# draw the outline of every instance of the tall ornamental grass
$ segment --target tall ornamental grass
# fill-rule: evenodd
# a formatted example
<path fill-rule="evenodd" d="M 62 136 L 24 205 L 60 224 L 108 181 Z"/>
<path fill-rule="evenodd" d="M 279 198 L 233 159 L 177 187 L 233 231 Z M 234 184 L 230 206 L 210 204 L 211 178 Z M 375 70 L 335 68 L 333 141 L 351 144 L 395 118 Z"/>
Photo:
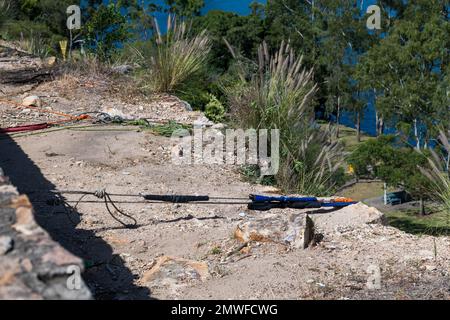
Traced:
<path fill-rule="evenodd" d="M 186 22 L 177 20 L 169 15 L 167 23 L 167 33 L 162 35 L 158 23 L 154 18 L 154 44 L 141 53 L 148 71 L 146 77 L 147 87 L 154 92 L 162 92 L 166 93 L 175 91 L 191 79 L 201 72 L 206 65 L 211 47 L 211 42 L 205 31 L 193 36 L 189 34 L 189 28 Z"/>
<path fill-rule="evenodd" d="M 287 43 L 283 42 L 276 54 L 270 55 L 266 42 L 260 46 L 258 52 L 258 61 L 253 68 L 238 58 L 231 48 L 232 52 L 238 60 L 236 64 L 239 71 L 238 82 L 225 88 L 233 118 L 243 127 L 261 129 L 280 129 L 280 169 L 275 178 L 279 186 L 287 192 L 320 195 L 330 194 L 336 186 L 336 177 L 340 171 L 343 163 L 343 154 L 341 145 L 332 141 L 331 129 L 322 129 L 314 122 L 314 98 L 318 89 L 313 78 L 313 70 L 304 69 L 302 57 L 297 57 Z"/>

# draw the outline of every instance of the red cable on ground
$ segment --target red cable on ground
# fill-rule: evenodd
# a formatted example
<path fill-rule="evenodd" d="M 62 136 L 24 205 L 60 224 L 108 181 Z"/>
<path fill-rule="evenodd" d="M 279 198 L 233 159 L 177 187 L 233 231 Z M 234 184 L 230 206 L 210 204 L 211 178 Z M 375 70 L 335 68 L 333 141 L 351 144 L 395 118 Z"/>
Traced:
<path fill-rule="evenodd" d="M 35 131 L 45 129 L 55 125 L 60 125 L 71 122 L 77 121 L 88 120 L 92 118 L 89 115 L 83 114 L 79 116 L 75 116 L 61 112 L 44 109 L 38 107 L 32 106 L 27 106 L 27 108 L 31 108 L 37 111 L 44 113 L 48 113 L 67 118 L 67 119 L 38 124 L 30 125 L 19 126 L 1 129 L 0 127 L 0 134 L 14 133 L 21 132 Z M 13 101 L 2 99 L 0 97 L 0 102 L 10 104 L 20 108 L 25 108 L 25 106 Z"/>
<path fill-rule="evenodd" d="M 43 124 L 39 124 L 20 126 L 14 127 L 2 129 L 1 127 L 0 129 L 0 134 L 12 133 L 23 132 L 40 130 L 49 128 L 51 126 L 47 123 L 41 123 Z"/>

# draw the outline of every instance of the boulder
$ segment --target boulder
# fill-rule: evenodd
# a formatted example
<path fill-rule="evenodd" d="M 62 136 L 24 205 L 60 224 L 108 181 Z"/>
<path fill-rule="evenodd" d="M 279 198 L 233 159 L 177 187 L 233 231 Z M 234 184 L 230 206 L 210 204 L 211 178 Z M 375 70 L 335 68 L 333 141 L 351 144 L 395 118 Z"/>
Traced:
<path fill-rule="evenodd" d="M 386 225 L 387 223 L 384 214 L 375 208 L 368 206 L 361 202 L 338 210 L 328 210 L 321 214 L 314 215 L 313 217 L 316 228 L 321 230 L 324 234 L 333 233 L 339 230 L 351 230 L 363 227 L 369 224 L 375 224 Z"/>
<path fill-rule="evenodd" d="M 153 287 L 169 287 L 175 291 L 177 287 L 181 287 L 192 283 L 205 281 L 209 276 L 209 272 L 208 265 L 203 262 L 194 261 L 176 257 L 163 256 L 158 258 L 151 269 L 144 273 L 141 281 L 145 285 Z"/>
<path fill-rule="evenodd" d="M 277 214 L 268 214 L 249 221 L 241 222 L 237 227 L 235 231 L 235 236 L 239 241 L 244 242 L 254 241 L 261 242 L 272 242 L 286 244 L 294 248 L 307 248 L 313 239 L 314 237 L 314 224 L 308 214 L 302 213 L 297 214 L 293 214 L 289 216 Z"/>
<path fill-rule="evenodd" d="M 82 273 L 84 269 L 83 260 L 73 255 L 51 239 L 50 235 L 36 222 L 32 206 L 27 196 L 19 194 L 15 188 L 8 184 L 8 179 L 2 176 L 3 172 L 0 168 L 0 300 L 46 299 L 50 300 L 61 299 L 77 299 L 81 300 L 93 298 L 90 290 L 81 278 L 77 281 L 80 286 L 73 289 L 69 286 L 72 280 L 77 280 L 72 270 L 78 270 Z"/>
<path fill-rule="evenodd" d="M 24 97 L 22 104 L 22 105 L 26 107 L 30 106 L 39 107 L 39 109 L 42 105 L 42 102 L 40 98 L 41 97 L 35 96 L 29 96 L 25 98 Z"/>
<path fill-rule="evenodd" d="M 112 71 L 118 73 L 123 74 L 127 74 L 133 71 L 133 67 L 129 65 L 120 65 L 112 67 Z"/>
<path fill-rule="evenodd" d="M 55 65 L 57 61 L 57 58 L 53 56 L 49 57 L 45 59 L 44 60 L 44 64 L 51 67 Z"/>
<path fill-rule="evenodd" d="M 7 254 L 9 252 L 13 249 L 13 245 L 14 243 L 12 237 L 8 236 L 0 236 L 0 256 Z"/>

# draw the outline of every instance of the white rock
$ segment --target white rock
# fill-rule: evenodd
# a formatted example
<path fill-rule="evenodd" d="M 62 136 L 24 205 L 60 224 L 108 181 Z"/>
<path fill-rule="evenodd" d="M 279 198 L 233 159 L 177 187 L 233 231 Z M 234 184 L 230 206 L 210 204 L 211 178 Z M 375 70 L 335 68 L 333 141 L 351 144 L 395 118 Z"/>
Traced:
<path fill-rule="evenodd" d="M 12 238 L 8 236 L 1 236 L 0 239 L 0 256 L 6 254 L 13 249 L 14 243 Z"/>
<path fill-rule="evenodd" d="M 120 65 L 112 67 L 112 71 L 116 72 L 117 73 L 123 74 L 127 74 L 133 71 L 133 67 L 129 65 Z"/>
<path fill-rule="evenodd" d="M 29 96 L 25 98 L 24 97 L 22 104 L 24 106 L 31 106 L 40 107 L 42 106 L 42 102 L 40 98 L 37 96 Z"/>
<path fill-rule="evenodd" d="M 214 129 L 221 130 L 226 128 L 226 125 L 222 123 L 218 123 L 214 125 L 213 124 L 212 129 Z"/>
<path fill-rule="evenodd" d="M 290 246 L 294 248 L 300 248 L 304 249 L 308 247 L 314 236 L 314 224 L 310 217 L 306 214 L 294 214 L 289 217 L 285 215 L 268 214 L 259 217 L 253 220 L 240 223 L 237 227 L 234 234 L 237 239 L 242 242 L 256 241 L 259 242 L 272 242 L 288 244 Z"/>

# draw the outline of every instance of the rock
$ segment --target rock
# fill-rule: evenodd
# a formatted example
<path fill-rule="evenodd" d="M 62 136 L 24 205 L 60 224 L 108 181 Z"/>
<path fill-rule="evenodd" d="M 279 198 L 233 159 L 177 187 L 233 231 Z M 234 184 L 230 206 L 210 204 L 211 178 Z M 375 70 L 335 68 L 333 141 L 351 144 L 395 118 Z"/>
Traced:
<path fill-rule="evenodd" d="M 44 60 L 44 64 L 50 67 L 55 65 L 55 64 L 57 60 L 57 58 L 53 56 L 51 57 L 49 57 Z"/>
<path fill-rule="evenodd" d="M 211 127 L 215 124 L 213 122 L 208 119 L 205 115 L 203 115 L 199 117 L 194 121 L 193 127 L 194 125 L 194 129 L 201 129 L 207 127 Z"/>
<path fill-rule="evenodd" d="M 107 108 L 103 108 L 102 112 L 109 115 L 112 118 L 120 118 L 125 120 L 129 120 L 133 119 L 133 117 L 129 115 L 124 114 L 121 110 L 118 109 L 113 107 L 105 107 Z"/>
<path fill-rule="evenodd" d="M 212 129 L 221 130 L 225 129 L 226 127 L 226 125 L 222 123 L 216 123 L 218 124 L 214 124 L 212 127 Z"/>
<path fill-rule="evenodd" d="M 127 74 L 133 71 L 133 67 L 129 65 L 120 65 L 112 67 L 112 71 L 118 73 L 123 74 Z"/>
<path fill-rule="evenodd" d="M 326 234 L 341 233 L 349 232 L 356 229 L 365 227 L 369 224 L 375 224 L 386 225 L 386 219 L 384 214 L 375 208 L 366 205 L 361 202 L 347 207 L 345 207 L 337 211 L 333 210 L 328 211 L 323 209 L 323 213 L 313 216 L 315 226 Z"/>
<path fill-rule="evenodd" d="M 42 102 L 40 98 L 41 97 L 35 96 L 29 96 L 25 98 L 24 98 L 22 102 L 22 105 L 25 106 L 30 106 L 39 107 L 39 109 L 42 105 Z"/>
<path fill-rule="evenodd" d="M 432 251 L 428 250 L 420 250 L 418 253 L 418 255 L 422 261 L 430 261 L 434 259 L 434 253 Z"/>
<path fill-rule="evenodd" d="M 81 278 L 77 283 L 81 286 L 73 290 L 67 285 L 73 280 L 74 270 L 84 271 L 83 261 L 62 248 L 59 244 L 53 241 L 48 233 L 38 225 L 34 217 L 33 208 L 27 196 L 18 194 L 17 189 L 10 185 L 5 184 L 0 187 L 0 300 L 61 299 L 67 300 L 80 299 L 91 299 L 92 295 L 89 289 Z M 8 180 L 1 176 L 3 172 L 0 168 L 0 180 L 8 184 Z"/>
<path fill-rule="evenodd" d="M 0 236 L 0 256 L 4 255 L 8 253 L 13 249 L 14 243 L 13 239 L 9 236 Z"/>
<path fill-rule="evenodd" d="M 256 241 L 261 242 L 271 242 L 287 244 L 295 248 L 307 248 L 314 237 L 314 224 L 309 215 L 302 213 L 304 214 L 292 214 L 289 218 L 285 215 L 269 214 L 250 221 L 240 223 L 235 230 L 235 237 L 242 242 Z"/>
<path fill-rule="evenodd" d="M 18 232 L 26 236 L 29 236 L 39 234 L 43 232 L 36 223 L 34 219 L 33 211 L 32 206 L 28 199 L 28 197 L 24 196 L 20 196 L 13 200 L 13 206 L 16 210 L 16 223 L 11 227 Z"/>
<path fill-rule="evenodd" d="M 266 186 L 262 187 L 261 193 L 276 194 L 281 194 L 281 190 L 278 188 L 271 186 Z"/>
<path fill-rule="evenodd" d="M 153 287 L 170 287 L 174 292 L 179 287 L 185 286 L 193 282 L 202 282 L 207 280 L 209 276 L 209 269 L 207 264 L 203 262 L 194 261 L 181 258 L 165 256 L 161 256 L 156 261 L 152 268 L 144 274 L 141 281 L 145 285 Z"/>
<path fill-rule="evenodd" d="M 192 107 L 187 101 L 181 100 L 181 102 L 184 106 L 186 111 L 191 112 L 193 112 L 193 108 Z"/>
<path fill-rule="evenodd" d="M 425 269 L 428 271 L 434 271 L 438 268 L 436 266 L 432 265 L 425 265 Z"/>

